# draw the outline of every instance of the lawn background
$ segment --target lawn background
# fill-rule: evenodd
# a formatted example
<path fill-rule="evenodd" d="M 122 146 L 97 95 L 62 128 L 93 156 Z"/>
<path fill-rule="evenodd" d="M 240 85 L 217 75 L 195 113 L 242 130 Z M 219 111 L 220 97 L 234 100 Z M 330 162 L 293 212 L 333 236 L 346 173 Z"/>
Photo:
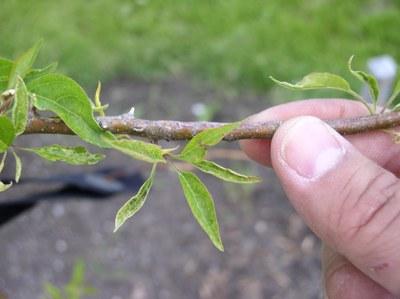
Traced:
<path fill-rule="evenodd" d="M 44 64 L 59 60 L 60 69 L 92 90 L 98 80 L 106 80 L 119 76 L 132 76 L 149 79 L 162 78 L 168 76 L 190 76 L 197 80 L 209 82 L 214 86 L 233 90 L 250 89 L 259 92 L 270 91 L 273 84 L 267 77 L 271 75 L 283 80 L 295 80 L 312 71 L 328 71 L 346 75 L 346 61 L 352 54 L 356 55 L 355 65 L 359 68 L 363 68 L 368 57 L 389 53 L 400 62 L 400 33 L 400 1 L 392 0 L 381 1 L 365 0 L 342 1 L 338 0 L 285 0 L 252 1 L 232 0 L 228 1 L 158 0 L 101 0 L 91 1 L 69 0 L 56 1 L 50 0 L 2 0 L 0 6 L 0 56 L 13 57 L 41 38 L 46 42 L 38 63 Z M 278 93 L 276 97 L 287 97 L 288 93 Z"/>

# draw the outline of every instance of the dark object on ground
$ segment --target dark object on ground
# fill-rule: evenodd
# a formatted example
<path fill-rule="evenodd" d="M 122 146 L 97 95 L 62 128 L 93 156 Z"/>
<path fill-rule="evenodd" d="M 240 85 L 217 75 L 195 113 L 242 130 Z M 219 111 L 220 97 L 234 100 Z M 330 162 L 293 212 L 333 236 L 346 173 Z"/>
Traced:
<path fill-rule="evenodd" d="M 45 200 L 70 200 L 78 197 L 91 200 L 104 200 L 111 199 L 114 194 L 128 191 L 133 192 L 137 191 L 144 181 L 142 175 L 138 172 L 127 172 L 126 170 L 117 168 L 108 168 L 106 169 L 101 169 L 92 173 L 84 173 L 64 175 L 59 175 L 46 178 L 27 178 L 18 183 L 21 184 L 61 184 L 61 186 L 55 190 L 41 192 L 23 197 L 0 202 L 0 226 L 5 224 L 22 213 L 32 208 L 39 202 Z M 10 182 L 10 180 L 3 180 L 6 182 Z"/>

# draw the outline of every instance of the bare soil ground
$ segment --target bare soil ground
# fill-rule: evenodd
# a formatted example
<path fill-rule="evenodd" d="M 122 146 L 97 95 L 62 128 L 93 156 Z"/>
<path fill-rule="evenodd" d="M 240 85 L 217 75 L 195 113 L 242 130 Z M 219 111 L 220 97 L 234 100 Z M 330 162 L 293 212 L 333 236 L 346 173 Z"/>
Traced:
<path fill-rule="evenodd" d="M 201 230 L 191 215 L 174 174 L 164 168 L 159 174 L 149 200 L 141 211 L 117 234 L 112 233 L 115 213 L 124 201 L 130 197 L 127 193 L 119 194 L 106 201 L 92 201 L 77 197 L 55 201 L 47 200 L 0 229 L 0 293 L 11 299 L 42 298 L 44 282 L 51 282 L 57 285 L 63 285 L 68 281 L 74 261 L 81 257 L 87 265 L 87 281 L 97 289 L 97 294 L 92 298 L 109 299 L 174 299 L 199 298 L 203 299 L 320 298 L 319 241 L 305 226 L 289 204 L 272 170 L 260 167 L 251 162 L 231 161 L 219 161 L 227 165 L 245 172 L 262 175 L 264 182 L 253 186 L 240 186 L 222 183 L 208 176 L 201 176 L 207 184 L 216 201 L 225 253 L 218 252 Z M 157 119 L 162 118 L 192 120 L 191 107 L 196 102 L 210 103 L 217 100 L 221 108 L 215 116 L 218 120 L 238 120 L 267 107 L 269 102 L 266 98 L 250 94 L 234 94 L 227 92 L 216 91 L 185 79 L 173 79 L 157 82 L 148 82 L 132 79 L 119 79 L 104 85 L 103 100 L 112 104 L 109 114 L 125 113 L 133 105 L 143 117 Z M 148 166 L 115 153 L 110 153 L 106 161 L 99 166 L 78 168 L 46 162 L 24 155 L 24 177 L 47 177 L 56 174 L 89 171 L 106 166 L 136 169 L 146 175 Z M 17 186 L 10 191 L 0 195 L 0 200 L 5 201 L 53 188 L 51 185 Z M 21 144 L 36 145 L 59 142 L 66 144 L 77 143 L 73 137 L 24 136 Z M 13 173 L 13 165 L 8 165 L 4 177 Z M 238 145 L 224 145 L 234 148 Z"/>

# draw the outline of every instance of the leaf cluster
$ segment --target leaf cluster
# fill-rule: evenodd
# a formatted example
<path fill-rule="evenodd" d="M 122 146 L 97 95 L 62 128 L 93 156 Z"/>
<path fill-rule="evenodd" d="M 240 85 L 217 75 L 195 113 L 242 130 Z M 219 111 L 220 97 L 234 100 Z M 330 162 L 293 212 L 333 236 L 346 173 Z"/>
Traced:
<path fill-rule="evenodd" d="M 103 105 L 100 100 L 101 94 L 100 82 L 92 101 L 79 84 L 72 79 L 56 72 L 57 64 L 53 63 L 41 69 L 32 68 L 41 46 L 40 41 L 30 49 L 13 61 L 0 57 L 0 152 L 2 156 L 0 162 L 0 173 L 3 169 L 9 152 L 13 155 L 15 166 L 15 182 L 19 182 L 22 171 L 22 162 L 18 154 L 21 150 L 30 153 L 52 162 L 61 162 L 73 165 L 93 165 L 104 159 L 105 155 L 101 153 L 91 153 L 83 146 L 63 146 L 56 144 L 45 145 L 41 147 L 23 148 L 15 145 L 15 140 L 24 132 L 29 120 L 42 111 L 53 113 L 55 118 L 62 120 L 81 140 L 102 149 L 113 149 L 138 160 L 151 164 L 152 168 L 148 178 L 136 193 L 118 210 L 115 220 L 115 232 L 142 208 L 148 198 L 155 179 L 158 164 L 169 164 L 171 169 L 176 173 L 188 205 L 194 217 L 215 246 L 220 250 L 224 249 L 220 233 L 214 201 L 206 186 L 194 172 L 183 170 L 177 166 L 182 162 L 189 163 L 196 169 L 227 182 L 244 184 L 260 182 L 260 178 L 239 173 L 206 159 L 206 155 L 209 148 L 218 144 L 228 134 L 240 126 L 240 122 L 231 123 L 220 127 L 204 130 L 196 135 L 176 154 L 177 148 L 163 148 L 156 144 L 112 133 L 99 126 L 95 115 L 104 116 L 108 105 Z M 363 71 L 352 69 L 352 56 L 348 62 L 348 68 L 351 74 L 368 86 L 372 101 L 372 106 L 359 94 L 353 90 L 347 80 L 337 75 L 329 73 L 311 73 L 296 83 L 281 82 L 271 77 L 277 84 L 290 89 L 298 90 L 321 89 L 332 89 L 345 92 L 365 105 L 371 114 L 376 112 L 380 92 L 377 80 L 371 75 Z M 398 112 L 400 105 L 395 102 L 400 92 L 400 79 L 396 83 L 392 94 L 382 112 L 386 107 Z M 14 182 L 6 183 L 0 181 L 0 192 L 8 190 Z M 389 131 L 395 136 L 395 140 L 400 141 L 400 133 Z"/>
<path fill-rule="evenodd" d="M 223 245 L 221 239 L 213 198 L 201 180 L 192 172 L 180 170 L 174 162 L 179 161 L 191 164 L 197 169 L 211 175 L 228 182 L 239 183 L 254 183 L 259 182 L 261 178 L 241 174 L 205 159 L 208 148 L 216 145 L 228 134 L 241 124 L 238 122 L 200 132 L 185 145 L 180 153 L 175 153 L 176 149 L 170 149 L 148 142 L 114 134 L 101 128 L 96 120 L 95 114 L 104 116 L 107 105 L 102 105 L 100 98 L 101 84 L 98 85 L 93 102 L 77 82 L 70 78 L 56 72 L 56 63 L 40 69 L 32 68 L 41 46 L 40 41 L 30 49 L 21 55 L 14 61 L 0 58 L 0 151 L 3 155 L 0 164 L 0 172 L 4 166 L 9 150 L 13 154 L 15 162 L 15 182 L 19 181 L 22 170 L 22 162 L 18 155 L 19 150 L 34 154 L 51 162 L 62 162 L 73 165 L 93 165 L 104 159 L 105 155 L 100 153 L 91 153 L 85 148 L 81 146 L 63 146 L 56 144 L 30 148 L 26 148 L 15 146 L 15 139 L 24 133 L 28 121 L 42 111 L 53 113 L 55 118 L 62 120 L 81 140 L 102 149 L 113 149 L 136 159 L 152 164 L 152 169 L 149 177 L 134 196 L 133 196 L 118 210 L 115 221 L 115 232 L 119 229 L 127 220 L 137 213 L 144 204 L 150 192 L 155 176 L 158 164 L 167 162 L 176 173 L 189 206 L 195 218 L 217 248 L 223 251 Z M 0 181 L 0 191 L 5 191 L 10 188 L 13 182 L 7 184 Z"/>

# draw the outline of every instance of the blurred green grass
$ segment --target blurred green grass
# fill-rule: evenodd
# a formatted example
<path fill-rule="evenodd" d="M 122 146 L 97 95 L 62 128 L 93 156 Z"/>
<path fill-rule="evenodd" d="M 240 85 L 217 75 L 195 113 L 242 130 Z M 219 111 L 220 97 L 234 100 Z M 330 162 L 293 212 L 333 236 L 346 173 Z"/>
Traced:
<path fill-rule="evenodd" d="M 60 69 L 87 86 L 93 86 L 98 79 L 103 80 L 122 75 L 132 75 L 145 78 L 156 78 L 168 75 L 189 75 L 199 79 L 208 81 L 215 85 L 254 89 L 262 91 L 270 89 L 272 83 L 268 78 L 268 74 L 283 80 L 292 80 L 312 71 L 328 71 L 345 74 L 348 56 L 356 54 L 356 66 L 363 66 L 367 58 L 375 55 L 391 54 L 400 62 L 400 1 L 341 0 L 271 0 L 267 1 L 255 0 L 213 0 L 196 1 L 192 0 L 101 0 L 91 1 L 69 0 L 2 0 L 0 6 L 0 54 L 4 56 L 15 56 L 40 38 L 44 38 L 45 44 L 39 63 L 60 62 Z"/>

